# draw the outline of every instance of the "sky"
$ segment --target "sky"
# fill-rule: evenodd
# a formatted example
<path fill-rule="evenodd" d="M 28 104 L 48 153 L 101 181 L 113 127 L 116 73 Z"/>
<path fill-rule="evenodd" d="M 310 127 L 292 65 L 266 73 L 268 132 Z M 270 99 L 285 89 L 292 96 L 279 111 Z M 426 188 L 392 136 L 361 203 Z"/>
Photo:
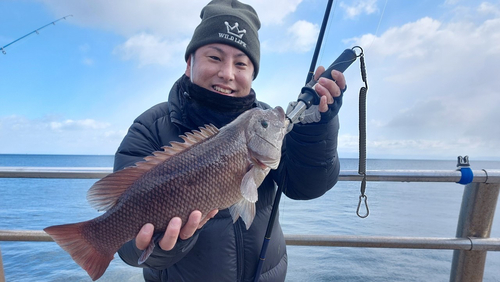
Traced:
<path fill-rule="evenodd" d="M 166 101 L 172 84 L 183 74 L 186 67 L 184 53 L 194 29 L 200 23 L 199 12 L 208 1 L 146 0 L 85 0 L 0 0 L 0 47 L 62 17 L 67 17 L 5 48 L 6 54 L 0 54 L 0 154 L 114 154 L 134 119 L 153 105 Z M 460 155 L 469 155 L 471 160 L 500 160 L 500 76 L 500 1 L 440 0 L 344 0 L 334 2 L 318 63 L 327 66 L 346 49 L 358 46 L 363 47 L 368 82 L 367 105 L 367 154 L 369 158 L 389 158 L 454 159 Z M 285 107 L 296 99 L 306 79 L 326 6 L 326 0 L 247 0 L 257 11 L 262 23 L 259 33 L 261 44 L 260 72 L 253 84 L 258 99 L 271 105 Z M 348 88 L 340 114 L 339 157 L 358 157 L 358 99 L 361 82 L 359 59 L 345 72 Z"/>

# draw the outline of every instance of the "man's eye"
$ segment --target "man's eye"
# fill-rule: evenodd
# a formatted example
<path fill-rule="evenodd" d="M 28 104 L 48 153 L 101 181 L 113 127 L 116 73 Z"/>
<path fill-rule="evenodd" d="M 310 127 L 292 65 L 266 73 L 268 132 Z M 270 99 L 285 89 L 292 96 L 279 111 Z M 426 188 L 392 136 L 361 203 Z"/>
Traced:
<path fill-rule="evenodd" d="M 220 61 L 220 58 L 216 56 L 210 56 L 208 57 L 214 60 Z"/>

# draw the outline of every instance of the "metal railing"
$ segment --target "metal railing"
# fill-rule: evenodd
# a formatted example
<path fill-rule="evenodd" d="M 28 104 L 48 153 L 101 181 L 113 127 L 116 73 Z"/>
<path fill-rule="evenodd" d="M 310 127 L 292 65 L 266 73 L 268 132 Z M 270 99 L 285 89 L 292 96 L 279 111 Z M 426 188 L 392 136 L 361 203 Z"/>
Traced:
<path fill-rule="evenodd" d="M 454 250 L 452 265 L 450 276 L 450 281 L 482 281 L 487 251 L 500 251 L 500 238 L 490 238 L 491 228 L 500 190 L 500 170 L 483 170 L 473 170 L 474 179 L 464 189 L 463 199 L 455 238 L 413 237 L 340 236 L 322 235 L 285 235 L 286 245 L 385 248 L 436 249 Z M 99 179 L 112 172 L 112 168 L 40 167 L 0 167 L 0 178 L 40 178 L 83 179 Z M 366 181 L 403 182 L 459 182 L 462 176 L 461 171 L 451 170 L 369 170 L 366 174 Z M 43 231 L 13 230 L 0 230 L 0 241 L 52 241 L 51 237 Z M 361 181 L 362 177 L 354 170 L 341 170 L 339 181 Z M 5 282 L 1 251 L 0 249 L 0 282 Z"/>

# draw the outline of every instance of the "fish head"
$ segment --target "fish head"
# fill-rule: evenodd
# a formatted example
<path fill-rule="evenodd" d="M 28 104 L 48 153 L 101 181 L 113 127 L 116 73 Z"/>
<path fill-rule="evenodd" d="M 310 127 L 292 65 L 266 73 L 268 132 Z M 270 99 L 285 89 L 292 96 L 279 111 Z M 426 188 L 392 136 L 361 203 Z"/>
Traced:
<path fill-rule="evenodd" d="M 265 109 L 254 108 L 249 116 L 247 126 L 245 131 L 250 160 L 256 165 L 260 166 L 263 169 L 268 168 L 276 169 L 280 163 L 282 142 L 288 125 L 284 110 L 278 106 L 277 108 L 264 110 Z"/>

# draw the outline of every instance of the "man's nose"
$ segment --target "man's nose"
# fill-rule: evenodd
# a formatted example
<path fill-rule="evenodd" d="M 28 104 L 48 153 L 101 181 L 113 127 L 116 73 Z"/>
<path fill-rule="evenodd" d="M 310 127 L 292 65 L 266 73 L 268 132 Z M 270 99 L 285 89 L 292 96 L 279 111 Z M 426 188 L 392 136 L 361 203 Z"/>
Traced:
<path fill-rule="evenodd" d="M 225 62 L 223 65 L 222 63 L 218 73 L 218 76 L 226 81 L 234 81 L 235 71 L 233 64 L 230 62 Z"/>

